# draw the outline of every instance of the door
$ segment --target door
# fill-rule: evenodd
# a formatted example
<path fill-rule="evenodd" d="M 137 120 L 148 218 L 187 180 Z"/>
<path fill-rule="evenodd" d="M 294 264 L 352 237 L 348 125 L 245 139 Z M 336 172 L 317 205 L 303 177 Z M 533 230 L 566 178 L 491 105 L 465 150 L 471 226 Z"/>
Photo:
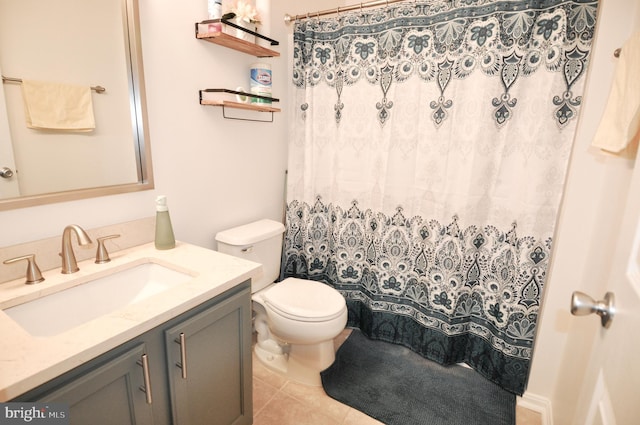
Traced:
<path fill-rule="evenodd" d="M 638 335 L 640 328 L 640 170 L 637 157 L 626 208 L 623 215 L 623 224 L 607 289 L 615 296 L 615 312 L 609 329 L 600 329 L 591 359 L 588 373 L 593 374 L 596 381 L 594 386 L 583 392 L 583 396 L 591 399 L 584 423 L 590 425 L 623 425 L 636 423 L 640 417 L 640 403 L 638 403 L 638 393 L 640 386 L 640 364 L 637 356 L 640 351 L 640 339 Z"/>
<path fill-rule="evenodd" d="M 614 314 L 608 330 L 603 327 L 597 328 L 594 320 L 594 332 L 598 332 L 585 382 L 593 383 L 583 388 L 581 396 L 582 401 L 590 400 L 587 410 L 577 413 L 574 423 L 590 425 L 627 425 L 640 423 L 640 405 L 638 397 L 640 390 L 640 336 L 640 259 L 640 155 L 636 159 L 625 209 L 619 213 L 623 224 L 618 238 L 616 251 L 612 255 L 612 266 L 606 290 L 614 295 Z M 603 299 L 605 294 L 590 294 L 594 298 Z"/>
<path fill-rule="evenodd" d="M 3 83 L 0 87 L 0 199 L 5 199 L 19 196 L 18 178 L 15 168 L 15 163 L 7 113 Z"/>

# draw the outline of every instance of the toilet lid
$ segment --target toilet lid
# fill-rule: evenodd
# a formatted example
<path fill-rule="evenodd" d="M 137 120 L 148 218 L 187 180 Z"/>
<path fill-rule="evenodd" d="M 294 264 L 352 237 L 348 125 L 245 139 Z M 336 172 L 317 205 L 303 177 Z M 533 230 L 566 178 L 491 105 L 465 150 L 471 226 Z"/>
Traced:
<path fill-rule="evenodd" d="M 341 315 L 346 308 L 346 302 L 343 296 L 333 288 L 320 282 L 294 278 L 288 278 L 277 284 L 263 294 L 264 303 L 283 316 L 300 321 L 310 321 L 314 322 L 330 320 Z"/>

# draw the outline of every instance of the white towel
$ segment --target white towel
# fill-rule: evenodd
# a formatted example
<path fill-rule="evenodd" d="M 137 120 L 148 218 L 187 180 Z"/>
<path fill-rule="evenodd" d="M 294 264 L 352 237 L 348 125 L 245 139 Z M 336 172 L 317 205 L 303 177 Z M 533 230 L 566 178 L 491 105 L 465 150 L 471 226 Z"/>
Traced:
<path fill-rule="evenodd" d="M 605 111 L 591 146 L 615 153 L 620 152 L 639 136 L 640 128 L 640 32 L 636 32 L 623 46 L 619 56 L 612 87 Z"/>
<path fill-rule="evenodd" d="M 93 111 L 91 91 L 91 87 L 27 80 L 22 80 L 22 87 L 27 127 L 37 129 L 46 129 L 72 131 L 92 131 L 95 127 L 95 121 Z"/>

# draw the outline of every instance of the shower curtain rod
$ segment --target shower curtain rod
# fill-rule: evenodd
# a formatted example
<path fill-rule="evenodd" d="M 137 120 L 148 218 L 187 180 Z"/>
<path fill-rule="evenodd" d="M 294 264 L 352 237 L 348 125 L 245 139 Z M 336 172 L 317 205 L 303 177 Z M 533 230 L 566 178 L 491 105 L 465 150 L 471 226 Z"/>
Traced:
<path fill-rule="evenodd" d="M 322 16 L 332 14 L 338 14 L 342 12 L 350 11 L 360 9 L 380 6 L 384 6 L 399 2 L 406 1 L 408 0 L 376 0 L 363 3 L 351 5 L 343 7 L 338 7 L 333 9 L 329 9 L 321 11 L 317 11 L 312 13 L 308 11 L 306 14 L 293 16 L 289 14 L 285 14 L 284 19 L 285 23 L 290 23 L 300 19 Z"/>

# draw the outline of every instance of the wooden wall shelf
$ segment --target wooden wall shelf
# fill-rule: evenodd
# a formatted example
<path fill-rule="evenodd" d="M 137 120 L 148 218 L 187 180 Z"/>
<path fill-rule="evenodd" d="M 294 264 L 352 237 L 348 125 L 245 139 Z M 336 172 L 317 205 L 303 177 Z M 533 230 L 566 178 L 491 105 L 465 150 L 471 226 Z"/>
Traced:
<path fill-rule="evenodd" d="M 281 109 L 266 105 L 262 104 L 257 104 L 245 103 L 223 100 L 202 100 L 200 105 L 219 106 L 229 107 L 231 108 L 264 112 L 281 112 Z"/>
<path fill-rule="evenodd" d="M 195 24 L 195 32 L 196 38 L 229 48 L 258 57 L 279 57 L 280 53 L 271 49 L 259 45 L 233 36 L 220 31 L 203 33 L 198 32 L 199 25 L 203 24 L 207 25 L 211 23 L 221 23 L 243 31 L 267 41 L 272 45 L 279 45 L 278 41 L 269 38 L 263 35 L 238 26 L 226 20 L 215 19 L 203 21 Z"/>
<path fill-rule="evenodd" d="M 273 112 L 281 112 L 280 108 L 273 107 L 271 104 L 263 103 L 248 103 L 226 99 L 223 97 L 228 95 L 243 96 L 250 98 L 268 100 L 272 102 L 279 102 L 279 99 L 271 97 L 262 96 L 249 93 L 226 89 L 204 89 L 199 91 L 199 104 L 207 106 L 215 106 L 222 107 L 223 117 L 229 119 L 233 119 L 249 121 L 268 122 L 273 122 Z M 230 116 L 226 114 L 225 108 L 229 108 L 250 111 L 271 113 L 271 121 L 261 119 L 245 118 Z M 220 98 L 205 98 L 205 93 L 213 93 Z"/>

